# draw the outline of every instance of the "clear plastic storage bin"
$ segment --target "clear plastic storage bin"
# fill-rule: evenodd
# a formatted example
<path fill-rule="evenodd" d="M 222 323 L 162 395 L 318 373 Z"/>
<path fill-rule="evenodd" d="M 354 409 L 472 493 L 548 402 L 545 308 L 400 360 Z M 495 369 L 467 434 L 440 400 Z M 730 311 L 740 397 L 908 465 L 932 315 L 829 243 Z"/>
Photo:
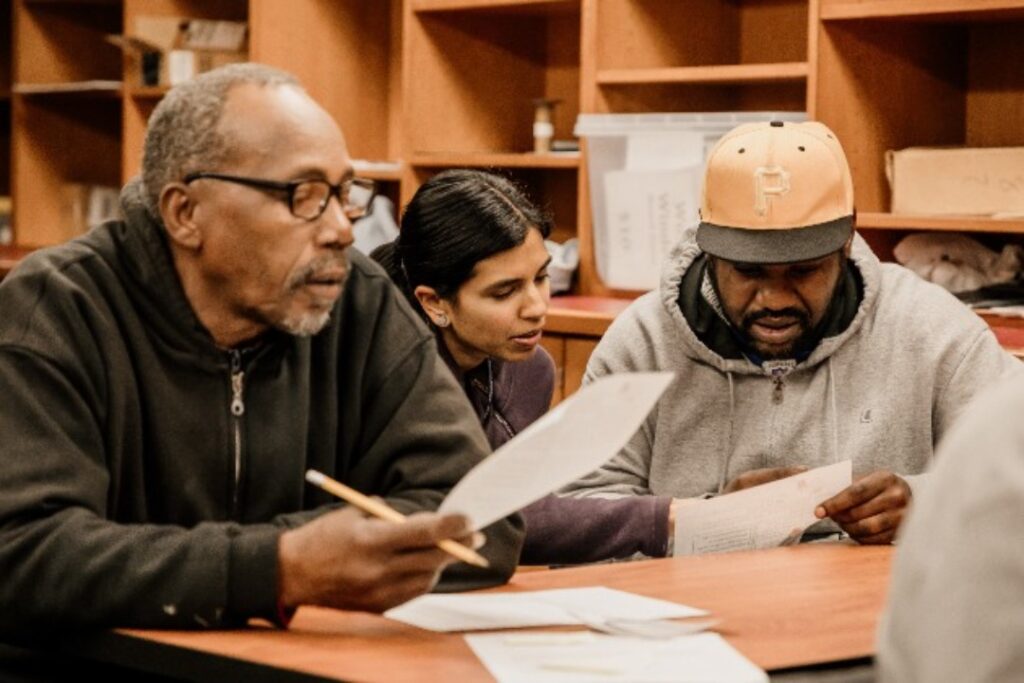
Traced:
<path fill-rule="evenodd" d="M 586 139 L 594 240 L 597 271 L 604 284 L 615 289 L 648 290 L 657 287 L 663 262 L 685 228 L 698 220 L 703 170 L 708 153 L 720 137 L 739 124 L 766 120 L 803 121 L 807 116 L 802 112 L 724 112 L 706 113 L 580 114 L 576 123 L 575 134 Z"/>

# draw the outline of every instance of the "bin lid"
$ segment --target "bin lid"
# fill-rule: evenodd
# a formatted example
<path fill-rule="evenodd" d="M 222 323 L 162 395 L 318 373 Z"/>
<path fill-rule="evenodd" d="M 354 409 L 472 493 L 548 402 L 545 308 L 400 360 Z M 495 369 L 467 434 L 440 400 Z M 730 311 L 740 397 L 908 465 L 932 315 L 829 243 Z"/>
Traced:
<path fill-rule="evenodd" d="M 745 123 L 774 120 L 793 122 L 801 122 L 807 120 L 807 114 L 803 112 L 784 112 L 757 111 L 751 112 L 642 113 L 638 114 L 579 114 L 574 129 L 574 135 L 591 137 L 620 136 L 642 132 L 682 131 L 724 133 L 741 124 Z"/>

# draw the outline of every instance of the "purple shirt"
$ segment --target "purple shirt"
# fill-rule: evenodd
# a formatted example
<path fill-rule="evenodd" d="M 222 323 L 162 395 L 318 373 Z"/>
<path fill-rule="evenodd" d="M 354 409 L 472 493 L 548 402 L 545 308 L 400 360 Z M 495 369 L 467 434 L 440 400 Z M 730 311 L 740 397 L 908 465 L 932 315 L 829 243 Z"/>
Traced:
<path fill-rule="evenodd" d="M 571 564 L 627 557 L 640 553 L 653 557 L 666 556 L 670 497 L 641 496 L 613 499 L 585 498 L 563 498 L 551 494 L 521 510 L 526 523 L 527 533 L 520 561 L 524 564 Z M 542 346 L 528 359 L 520 362 L 505 362 L 491 358 L 468 372 L 462 372 L 448 352 L 444 342 L 439 339 L 438 344 L 442 356 L 462 386 L 480 421 L 492 449 L 496 449 L 545 413 L 550 405 L 554 385 L 555 367 L 551 357 Z"/>

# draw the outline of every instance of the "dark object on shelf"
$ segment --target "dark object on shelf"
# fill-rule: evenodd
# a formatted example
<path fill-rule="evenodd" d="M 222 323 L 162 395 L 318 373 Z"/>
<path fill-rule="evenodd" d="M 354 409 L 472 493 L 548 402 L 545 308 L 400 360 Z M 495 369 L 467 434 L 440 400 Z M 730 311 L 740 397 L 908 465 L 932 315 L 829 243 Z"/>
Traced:
<path fill-rule="evenodd" d="M 1016 279 L 1008 282 L 987 285 L 971 291 L 961 292 L 955 294 L 958 298 L 972 308 L 986 308 L 1008 306 L 1024 305 L 1024 280 Z"/>

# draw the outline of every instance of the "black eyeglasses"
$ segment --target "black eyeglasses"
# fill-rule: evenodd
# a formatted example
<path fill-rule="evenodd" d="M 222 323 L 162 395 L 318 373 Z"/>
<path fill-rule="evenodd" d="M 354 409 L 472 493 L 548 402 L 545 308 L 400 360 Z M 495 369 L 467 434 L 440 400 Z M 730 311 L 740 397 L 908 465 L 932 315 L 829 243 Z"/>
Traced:
<path fill-rule="evenodd" d="M 211 179 L 240 184 L 265 190 L 285 192 L 290 211 L 295 217 L 308 221 L 317 220 L 324 212 L 332 196 L 337 197 L 344 213 L 351 220 L 356 220 L 370 214 L 372 210 L 372 200 L 375 194 L 376 186 L 374 181 L 361 178 L 352 178 L 335 185 L 321 179 L 310 179 L 285 182 L 254 178 L 211 172 L 194 172 L 186 175 L 183 180 L 187 184 L 200 179 Z"/>

